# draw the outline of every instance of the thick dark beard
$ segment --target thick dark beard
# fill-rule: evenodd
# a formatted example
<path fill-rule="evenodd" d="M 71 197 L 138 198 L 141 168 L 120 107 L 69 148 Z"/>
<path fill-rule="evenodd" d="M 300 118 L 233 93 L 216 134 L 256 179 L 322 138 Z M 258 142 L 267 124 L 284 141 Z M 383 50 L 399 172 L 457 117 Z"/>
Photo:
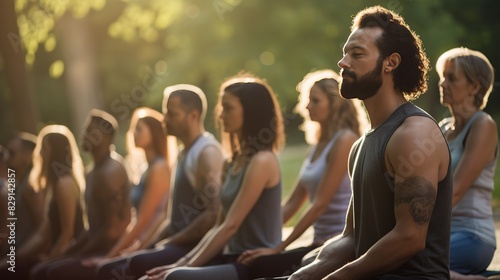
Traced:
<path fill-rule="evenodd" d="M 343 69 L 343 74 L 353 78 L 353 81 L 349 81 L 342 79 L 339 85 L 339 91 L 341 96 L 347 99 L 352 99 L 356 98 L 361 100 L 365 100 L 375 95 L 380 88 L 382 84 L 381 72 L 383 63 L 383 60 L 379 60 L 375 68 L 358 79 L 354 73 Z"/>

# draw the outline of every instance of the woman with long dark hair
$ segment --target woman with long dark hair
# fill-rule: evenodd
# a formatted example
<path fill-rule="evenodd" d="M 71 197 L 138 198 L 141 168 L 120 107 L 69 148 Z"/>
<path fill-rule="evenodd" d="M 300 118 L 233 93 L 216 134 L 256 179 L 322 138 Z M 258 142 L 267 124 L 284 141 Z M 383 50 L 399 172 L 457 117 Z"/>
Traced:
<path fill-rule="evenodd" d="M 340 78 L 338 74 L 331 70 L 319 70 L 307 74 L 297 86 L 299 93 L 299 101 L 294 110 L 305 119 L 301 127 L 305 134 L 307 143 L 313 145 L 305 159 L 295 185 L 282 207 L 284 224 L 297 213 L 306 200 L 309 200 L 309 205 L 301 215 L 289 236 L 280 243 L 277 247 L 252 250 L 247 251 L 241 256 L 239 261 L 248 264 L 254 262 L 252 266 L 258 269 L 261 276 L 280 276 L 300 266 L 302 257 L 312 250 L 322 245 L 327 240 L 341 233 L 345 225 L 345 218 L 351 195 L 351 183 L 347 170 L 348 155 L 352 144 L 360 137 L 367 125 L 367 118 L 359 100 L 348 100 L 340 97 L 338 87 Z M 287 246 L 299 238 L 312 225 L 315 233 L 312 242 L 309 246 L 286 251 Z M 309 254 L 313 257 L 318 251 Z M 274 255 L 269 257 L 259 258 L 266 255 Z"/>
<path fill-rule="evenodd" d="M 281 191 L 281 172 L 276 154 L 284 143 L 284 133 L 281 112 L 277 100 L 270 87 L 263 80 L 247 75 L 238 75 L 222 84 L 218 106 L 219 115 L 224 132 L 222 142 L 229 158 L 225 175 L 225 179 L 220 196 L 222 212 L 218 225 L 208 232 L 193 250 L 174 264 L 153 269 L 147 272 L 143 279 L 246 279 L 251 277 L 246 266 L 236 263 L 237 257 L 246 250 L 262 247 L 270 247 L 277 246 L 281 240 L 281 213 L 280 209 Z"/>

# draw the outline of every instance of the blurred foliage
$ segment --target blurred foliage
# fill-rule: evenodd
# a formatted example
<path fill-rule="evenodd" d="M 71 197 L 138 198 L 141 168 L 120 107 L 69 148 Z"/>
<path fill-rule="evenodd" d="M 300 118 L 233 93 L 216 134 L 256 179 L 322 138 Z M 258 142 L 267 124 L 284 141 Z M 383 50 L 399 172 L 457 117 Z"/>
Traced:
<path fill-rule="evenodd" d="M 266 79 L 275 91 L 284 110 L 289 143 L 304 142 L 297 128 L 302 119 L 291 113 L 297 99 L 296 85 L 308 71 L 326 68 L 338 70 L 337 62 L 341 57 L 343 45 L 349 34 L 349 28 L 353 15 L 364 7 L 379 4 L 400 13 L 422 39 L 432 65 L 443 51 L 461 45 L 482 51 L 489 57 L 494 67 L 500 64 L 500 54 L 494 51 L 500 40 L 500 21 L 496 16 L 500 3 L 493 0 L 451 0 L 435 1 L 431 0 L 345 1 L 338 0 L 322 1 L 277 0 L 273 1 L 253 0 L 185 0 L 86 0 L 16 0 L 18 23 L 32 82 L 43 123 L 60 123 L 69 125 L 71 111 L 68 107 L 67 89 L 63 78 L 66 61 L 62 59 L 57 30 L 58 19 L 66 12 L 77 18 L 85 18 L 91 25 L 93 44 L 97 53 L 98 81 L 103 92 L 104 108 L 117 117 L 124 131 L 133 109 L 140 106 L 149 106 L 161 111 L 162 90 L 167 86 L 178 83 L 193 83 L 206 91 L 211 111 L 217 99 L 219 86 L 223 80 L 243 70 L 251 72 Z M 429 76 L 429 91 L 416 102 L 439 120 L 448 114 L 446 109 L 439 105 L 437 75 L 433 69 Z M 4 68 L 0 57 L 0 108 L 3 118 L 0 128 L 0 144 L 14 128 L 10 123 L 9 98 L 3 77 Z M 486 111 L 496 114 L 500 101 L 494 92 Z M 206 124 L 209 130 L 213 129 L 213 115 L 209 113 Z M 71 127 L 75 131 L 80 131 L 81 127 Z M 123 147 L 119 144 L 118 150 L 123 153 Z"/>
<path fill-rule="evenodd" d="M 85 1 L 69 0 L 42 0 L 38 1 L 16 0 L 15 5 L 16 11 L 18 15 L 18 23 L 19 31 L 26 54 L 26 64 L 32 65 L 40 45 L 44 45 L 45 50 L 49 52 L 55 49 L 56 41 L 53 32 L 57 19 L 61 17 L 66 11 L 71 12 L 76 18 L 82 18 L 86 16 L 91 9 L 100 10 L 105 4 L 106 0 L 89 0 Z"/>

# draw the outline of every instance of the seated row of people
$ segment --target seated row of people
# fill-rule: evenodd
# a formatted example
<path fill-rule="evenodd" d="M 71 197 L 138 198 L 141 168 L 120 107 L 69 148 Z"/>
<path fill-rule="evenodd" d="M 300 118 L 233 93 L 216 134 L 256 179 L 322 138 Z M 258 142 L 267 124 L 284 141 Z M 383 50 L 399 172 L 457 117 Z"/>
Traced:
<path fill-rule="evenodd" d="M 28 272 L 30 267 L 32 279 L 93 279 L 96 264 L 99 277 L 105 279 L 119 272 L 139 277 L 154 267 L 168 264 L 177 266 L 191 261 L 197 266 L 209 264 L 228 245 L 227 253 L 219 257 L 221 262 L 233 261 L 246 250 L 267 247 L 273 248 L 278 254 L 314 223 L 316 233 L 312 246 L 296 251 L 279 269 L 279 275 L 300 263 L 302 256 L 342 230 L 345 213 L 350 196 L 350 188 L 346 170 L 348 149 L 361 133 L 363 119 L 358 119 L 363 110 L 353 102 L 338 97 L 338 76 L 332 71 L 321 71 L 307 76 L 302 83 L 302 101 L 299 106 L 307 120 L 305 126 L 317 122 L 321 125 L 312 129 L 310 138 L 319 143 L 304 164 L 301 177 L 289 201 L 283 207 L 286 221 L 298 210 L 306 197 L 310 197 L 312 204 L 300 220 L 299 225 L 287 240 L 281 243 L 282 216 L 281 211 L 281 173 L 276 155 L 284 143 L 284 129 L 279 104 L 271 89 L 263 80 L 249 76 L 239 76 L 229 80 L 222 86 L 219 105 L 221 125 L 224 131 L 222 148 L 211 134 L 204 131 L 203 124 L 206 108 L 205 96 L 200 89 L 189 85 L 180 85 L 166 89 L 164 118 L 149 108 L 139 108 L 135 112 L 131 122 L 135 147 L 142 149 L 147 167 L 138 183 L 131 191 L 130 200 L 136 212 L 131 221 L 129 194 L 129 180 L 124 159 L 111 149 L 117 125 L 113 117 L 105 112 L 94 110 L 89 115 L 81 147 L 92 155 L 93 165 L 87 174 L 84 198 L 80 189 L 84 185 L 78 175 L 83 173 L 73 134 L 64 126 L 49 125 L 40 132 L 35 155 L 40 150 L 40 168 L 36 163 L 32 175 L 45 187 L 37 190 L 53 213 L 43 217 L 40 229 L 27 244 L 22 246 L 17 257 L 17 266 Z M 169 135 L 176 137 L 184 146 L 177 158 L 173 185 L 171 213 L 166 226 L 160 227 L 159 222 L 163 221 L 169 193 L 170 171 L 168 145 L 162 126 L 163 121 Z M 47 248 L 41 247 L 57 239 L 62 249 L 52 246 L 47 250 L 57 252 L 46 257 Z M 228 265 L 230 273 L 251 273 L 238 266 Z M 88 230 L 83 232 L 84 210 L 88 221 Z M 223 149 L 230 159 L 223 169 Z M 220 210 L 224 218 L 223 222 L 215 223 Z M 58 230 L 47 230 L 47 222 Z M 225 182 L 219 197 L 222 177 Z M 43 181 L 50 174 L 52 181 Z M 310 120 L 308 111 L 313 113 Z M 54 191 L 61 195 L 53 196 Z"/>
<path fill-rule="evenodd" d="M 37 139 L 28 183 L 37 194 L 31 194 L 33 209 L 42 209 L 37 230 L 17 249 L 15 277 L 38 279 L 145 279 L 248 279 L 286 275 L 299 267 L 305 254 L 318 258 L 291 277 L 323 277 L 332 272 L 342 273 L 341 261 L 351 257 L 347 254 L 329 258 L 335 251 L 344 252 L 355 231 L 365 237 L 367 220 L 353 220 L 357 216 L 367 218 L 372 214 L 356 205 L 370 197 L 358 198 L 371 192 L 361 188 L 356 184 L 371 185 L 358 170 L 364 160 L 359 154 L 371 153 L 362 145 L 389 145 L 388 150 L 395 152 L 395 143 L 380 143 L 368 137 L 380 126 L 392 125 L 376 120 L 376 126 L 366 133 L 367 116 L 360 103 L 351 98 L 360 96 L 349 83 L 339 85 L 341 78 L 331 70 L 309 73 L 299 85 L 300 100 L 296 110 L 306 119 L 303 125 L 308 142 L 312 145 L 291 193 L 281 207 L 282 181 L 278 153 L 283 146 L 285 137 L 280 106 L 270 86 L 262 79 L 249 75 L 238 75 L 221 84 L 217 113 L 222 132 L 220 145 L 203 127 L 207 107 L 204 93 L 193 85 L 178 85 L 165 89 L 164 116 L 148 107 L 135 110 L 128 135 L 130 148 L 127 161 L 112 150 L 112 143 L 118 127 L 115 119 L 107 113 L 95 110 L 90 113 L 81 147 L 92 155 L 93 165 L 84 180 L 81 161 L 73 134 L 63 125 L 51 125 L 43 128 Z M 451 150 L 451 163 L 437 161 L 440 197 L 436 201 L 436 215 L 447 215 L 446 208 L 452 213 L 451 254 L 452 277 L 459 279 L 462 275 L 482 272 L 491 261 L 494 250 L 494 231 L 491 214 L 492 175 L 495 167 L 497 138 L 492 134 L 497 129 L 490 117 L 482 111 L 492 86 L 492 78 L 481 81 L 482 70 L 492 77 L 492 67 L 482 54 L 464 49 L 458 49 L 444 55 L 438 62 L 442 93 L 442 103 L 450 108 L 454 118 L 443 122 L 442 130 Z M 296 213 L 307 198 L 311 201 L 289 236 L 282 238 L 282 225 Z M 311 226 L 314 230 L 314 238 L 310 246 L 289 251 L 284 250 Z M 386 183 L 398 189 L 384 194 L 401 195 L 400 173 L 400 166 L 387 168 Z M 391 120 L 424 115 L 409 103 L 401 103 Z M 472 267 L 463 251 L 464 235 L 469 245 L 480 249 L 481 262 Z M 442 242 L 443 232 L 433 221 L 426 234 Z M 434 267 L 419 272 L 441 276 L 443 260 L 436 261 Z M 445 196 L 452 179 L 450 168 L 454 171 L 455 188 L 448 204 Z M 476 192 L 486 207 L 477 208 L 468 202 L 476 199 Z M 415 217 L 417 223 L 429 225 L 431 215 Z M 436 248 L 425 248 L 433 254 L 447 246 L 441 244 Z M 468 94 L 473 97 L 457 100 L 461 90 Z M 417 273 L 410 264 L 401 273 Z M 479 213 L 485 217 L 477 221 L 470 213 Z M 130 192 L 129 184 L 135 177 L 136 185 Z M 353 30 L 353 40 L 363 32 Z M 378 202 L 373 199 L 365 203 L 376 206 Z M 352 188 L 358 195 L 357 200 L 351 196 Z M 183 145 L 177 153 L 176 140 Z M 343 58 L 338 64 L 348 69 Z M 487 147 L 488 152 L 478 152 L 480 147 Z M 2 273 L 7 273 L 4 259 Z M 353 177 L 360 183 L 350 184 Z M 479 136 L 480 129 L 488 136 Z M 391 162 L 394 154 L 384 160 Z M 469 235 L 479 236 L 479 242 Z"/>

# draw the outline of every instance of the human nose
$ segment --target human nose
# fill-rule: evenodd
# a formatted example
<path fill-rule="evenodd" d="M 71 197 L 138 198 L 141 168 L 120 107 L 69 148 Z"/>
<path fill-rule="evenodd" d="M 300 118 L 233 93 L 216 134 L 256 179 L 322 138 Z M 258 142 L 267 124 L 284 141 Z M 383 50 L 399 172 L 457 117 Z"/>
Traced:
<path fill-rule="evenodd" d="M 447 87 L 447 82 L 445 78 L 441 78 L 438 84 L 439 86 L 439 87 L 443 88 Z"/>
<path fill-rule="evenodd" d="M 307 110 L 310 110 L 311 106 L 311 102 L 308 102 L 307 106 L 306 107 Z"/>
<path fill-rule="evenodd" d="M 223 109 L 221 110 L 220 111 L 218 115 L 218 118 L 221 122 L 224 118 L 225 113 Z"/>
<path fill-rule="evenodd" d="M 344 55 L 338 62 L 338 63 L 339 68 L 346 69 L 344 68 L 349 68 L 350 66 L 347 55 Z"/>

